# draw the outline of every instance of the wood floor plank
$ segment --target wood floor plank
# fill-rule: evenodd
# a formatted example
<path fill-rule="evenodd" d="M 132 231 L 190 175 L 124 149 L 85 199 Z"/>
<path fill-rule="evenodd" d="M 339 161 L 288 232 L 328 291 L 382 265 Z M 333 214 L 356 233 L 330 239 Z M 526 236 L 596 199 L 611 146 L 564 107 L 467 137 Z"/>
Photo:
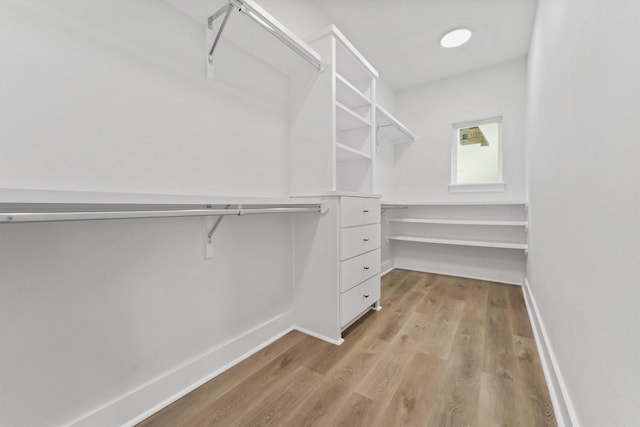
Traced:
<path fill-rule="evenodd" d="M 376 425 L 380 410 L 379 404 L 366 397 L 354 392 L 336 411 L 336 416 L 331 419 L 327 425 L 334 427 L 366 427 Z"/>
<path fill-rule="evenodd" d="M 432 396 L 428 412 L 425 418 L 428 426 L 462 426 L 475 425 L 477 418 L 477 411 L 482 370 L 481 369 L 482 353 L 481 334 L 473 335 L 457 334 L 454 343 L 452 354 L 439 375 L 437 385 L 438 393 Z"/>
<path fill-rule="evenodd" d="M 174 426 L 183 425 L 185 419 L 193 417 L 207 406 L 211 404 L 223 394 L 230 389 L 259 370 L 306 337 L 307 336 L 297 331 L 292 331 L 273 343 L 198 388 L 189 394 L 189 399 L 180 399 L 138 424 L 145 427 L 156 426 Z"/>
<path fill-rule="evenodd" d="M 385 411 L 380 426 L 416 426 L 425 425 L 425 417 L 430 407 L 424 403 L 439 391 L 433 385 L 443 362 L 432 356 L 420 353 L 415 353 L 401 380 L 395 393 Z"/>
<path fill-rule="evenodd" d="M 472 336 L 481 335 L 484 342 L 484 329 L 486 322 L 486 316 L 488 301 L 488 295 L 489 287 L 478 281 L 474 281 L 474 284 L 470 286 L 466 289 L 466 297 L 463 312 L 458 327 L 457 334 L 472 335 Z"/>
<path fill-rule="evenodd" d="M 323 345 L 321 341 L 316 339 L 310 340 L 305 339 L 293 346 L 264 367 L 241 382 L 198 413 L 189 422 L 196 425 L 219 425 L 223 426 L 230 425 L 239 415 L 259 404 L 260 400 L 255 398 L 255 392 L 259 389 L 264 396 L 279 392 L 286 386 L 292 373 L 301 365 L 303 361 L 316 356 L 315 345 Z"/>
<path fill-rule="evenodd" d="M 487 308 L 487 318 L 485 330 L 485 342 L 483 360 L 483 371 L 492 374 L 506 373 L 512 378 L 515 365 L 514 361 L 515 357 L 513 347 L 513 337 L 511 333 L 511 324 L 508 310 L 506 309 L 489 305 Z"/>
<path fill-rule="evenodd" d="M 405 370 L 417 344 L 413 341 L 409 341 L 409 336 L 405 334 L 399 334 L 394 339 L 392 343 L 381 356 L 375 368 L 370 370 L 361 382 L 357 386 L 356 391 L 362 395 L 377 402 L 378 404 L 386 406 L 395 392 Z"/>
<path fill-rule="evenodd" d="M 458 325 L 465 305 L 464 301 L 447 297 L 440 300 L 438 307 L 435 313 L 429 315 L 431 319 L 431 327 L 427 329 L 429 332 L 420 345 L 418 351 L 433 355 L 441 359 L 446 360 L 449 356 Z"/>
<path fill-rule="evenodd" d="M 523 404 L 518 398 L 517 388 L 512 377 L 506 373 L 492 374 L 482 372 L 481 379 L 478 408 L 478 425 L 485 426 L 504 426 L 537 427 L 533 423 L 531 419 L 527 419 L 523 410 Z"/>
<path fill-rule="evenodd" d="M 340 347 L 296 332 L 292 332 L 143 422 L 142 426 L 199 426 L 203 425 L 242 426 L 404 426 L 555 426 L 556 422 L 520 288 L 511 285 L 403 270 L 394 270 L 382 278 L 382 312 L 369 312 L 343 332 L 344 342 Z"/>
<path fill-rule="evenodd" d="M 512 330 L 514 335 L 530 338 L 533 338 L 533 331 L 530 323 L 524 298 L 521 287 L 517 286 L 511 286 L 507 288 L 509 306 L 511 311 L 511 316 Z"/>
<path fill-rule="evenodd" d="M 304 426 L 326 426 L 335 413 L 340 404 L 350 396 L 364 376 L 375 364 L 378 354 L 366 353 L 355 353 L 344 359 L 333 369 L 329 371 L 317 388 L 317 394 L 306 399 L 290 416 L 295 420 L 295 425 Z"/>
<path fill-rule="evenodd" d="M 245 411 L 242 415 L 234 420 L 233 425 L 238 427 L 251 426 L 278 426 L 289 419 L 292 409 L 297 407 L 314 389 L 318 387 L 323 376 L 300 365 L 292 374 L 285 388 L 280 392 L 271 394 L 260 400 L 258 405 L 249 410 Z"/>
<path fill-rule="evenodd" d="M 535 341 L 531 338 L 517 337 L 514 342 L 518 372 L 517 382 L 519 383 L 520 395 L 528 404 L 522 406 L 528 419 L 533 420 L 533 424 L 537 426 L 557 426 L 552 404 L 545 380 Z"/>

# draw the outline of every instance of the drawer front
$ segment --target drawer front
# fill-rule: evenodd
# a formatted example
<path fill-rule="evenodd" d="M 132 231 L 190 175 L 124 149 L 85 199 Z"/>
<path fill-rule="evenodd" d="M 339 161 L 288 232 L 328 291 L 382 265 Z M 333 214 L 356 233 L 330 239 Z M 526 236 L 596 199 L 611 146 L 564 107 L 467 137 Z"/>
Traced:
<path fill-rule="evenodd" d="M 341 199 L 340 216 L 340 225 L 344 227 L 371 224 L 380 222 L 381 215 L 380 206 L 380 201 L 374 198 L 342 197 Z"/>
<path fill-rule="evenodd" d="M 352 321 L 361 313 L 380 298 L 380 277 L 376 275 L 365 282 L 340 295 L 340 326 L 343 327 Z"/>
<path fill-rule="evenodd" d="M 379 274 L 380 270 L 380 250 L 374 250 L 374 251 L 367 253 L 361 255 L 342 262 L 340 262 L 340 292 L 345 292 L 375 275 Z"/>
<path fill-rule="evenodd" d="M 351 228 L 341 229 L 340 234 L 340 260 L 344 260 L 380 247 L 380 224 L 373 224 L 365 226 Z"/>

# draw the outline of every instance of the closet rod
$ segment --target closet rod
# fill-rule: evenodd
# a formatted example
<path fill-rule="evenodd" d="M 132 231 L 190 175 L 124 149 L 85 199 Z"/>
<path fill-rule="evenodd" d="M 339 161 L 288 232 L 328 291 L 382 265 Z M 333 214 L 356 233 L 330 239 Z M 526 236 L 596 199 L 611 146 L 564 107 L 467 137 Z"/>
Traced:
<path fill-rule="evenodd" d="M 304 49 L 301 45 L 303 44 L 296 36 L 291 33 L 259 6 L 250 0 L 227 0 L 232 4 L 241 12 L 249 17 L 282 42 L 288 47 L 320 71 L 324 69 L 326 64 L 322 60 L 320 56 L 314 52 Z"/>
<path fill-rule="evenodd" d="M 45 222 L 58 221 L 95 220 L 118 219 L 147 218 L 180 217 L 212 216 L 229 215 L 271 214 L 280 213 L 316 213 L 321 212 L 321 205 L 315 205 L 312 207 L 288 207 L 266 208 L 210 209 L 141 210 L 135 211 L 95 211 L 73 212 L 30 212 L 0 213 L 0 223 Z"/>

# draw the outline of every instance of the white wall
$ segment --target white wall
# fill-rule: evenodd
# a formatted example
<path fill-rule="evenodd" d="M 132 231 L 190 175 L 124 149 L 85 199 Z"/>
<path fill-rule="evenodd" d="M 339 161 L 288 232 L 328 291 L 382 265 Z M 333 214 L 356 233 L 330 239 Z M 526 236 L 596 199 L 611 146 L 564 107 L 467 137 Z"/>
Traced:
<path fill-rule="evenodd" d="M 640 4 L 635 0 L 540 0 L 530 56 L 527 154 L 530 213 L 529 253 L 527 269 L 528 278 L 543 321 L 569 398 L 569 413 L 574 412 L 573 422 L 586 426 L 640 426 L 640 286 L 640 150 L 636 135 L 640 116 L 640 40 L 638 34 Z"/>
<path fill-rule="evenodd" d="M 396 177 L 394 197 L 400 201 L 410 201 L 499 200 L 525 200 L 525 160 L 524 127 L 526 100 L 526 59 L 519 59 L 487 68 L 400 91 L 396 96 L 396 112 L 408 128 L 416 134 L 417 140 L 414 144 L 398 148 L 395 161 Z M 502 133 L 503 139 L 503 174 L 506 185 L 505 191 L 496 193 L 448 193 L 451 179 L 451 146 L 454 135 L 451 124 L 458 122 L 498 116 L 503 115 Z"/>
<path fill-rule="evenodd" d="M 291 325 L 292 291 L 292 225 L 289 216 L 225 218 L 215 235 L 214 260 L 204 261 L 204 219 L 133 220 L 5 225 L 0 230 L 0 425 L 56 425 L 69 422 L 131 392 L 123 404 L 85 421 L 103 425 L 118 425 L 165 399 Z M 285 196 L 288 188 L 288 78 L 228 43 L 220 46 L 216 81 L 205 81 L 204 28 L 165 3 L 151 0 L 130 1 L 31 0 L 0 2 L 0 147 L 0 187 L 160 193 Z M 238 337 L 243 342 L 222 354 L 213 350 Z M 250 332 L 266 323 L 272 325 L 256 335 Z"/>

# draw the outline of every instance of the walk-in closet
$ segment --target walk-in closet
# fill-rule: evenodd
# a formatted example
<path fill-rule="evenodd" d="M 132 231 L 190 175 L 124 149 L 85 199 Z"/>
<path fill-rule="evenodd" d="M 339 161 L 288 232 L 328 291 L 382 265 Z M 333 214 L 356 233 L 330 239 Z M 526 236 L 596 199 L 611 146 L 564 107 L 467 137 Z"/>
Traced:
<path fill-rule="evenodd" d="M 640 424 L 640 147 L 635 141 L 640 114 L 640 3 L 631 0 L 0 0 L 0 427 L 99 426 L 542 426 L 628 427 Z"/>

